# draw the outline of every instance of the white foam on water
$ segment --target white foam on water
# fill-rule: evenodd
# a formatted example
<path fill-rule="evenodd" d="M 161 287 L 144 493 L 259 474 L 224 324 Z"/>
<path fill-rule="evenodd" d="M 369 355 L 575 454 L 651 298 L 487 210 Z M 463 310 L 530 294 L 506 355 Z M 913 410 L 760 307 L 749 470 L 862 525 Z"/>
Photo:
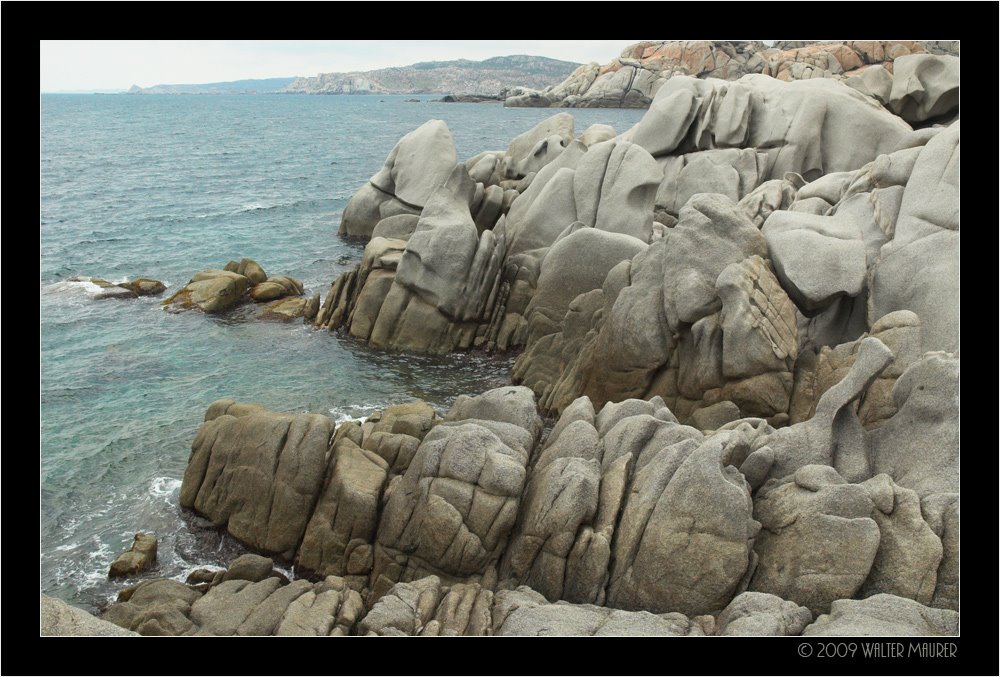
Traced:
<path fill-rule="evenodd" d="M 294 565 L 292 565 L 287 569 L 275 563 L 273 566 L 273 569 L 283 574 L 289 581 L 296 580 L 296 576 L 294 572 Z"/>
<path fill-rule="evenodd" d="M 354 421 L 364 424 L 367 420 L 371 414 L 359 417 L 352 416 L 347 413 L 338 413 L 339 409 L 335 408 L 331 408 L 329 411 L 331 415 L 333 415 L 336 426 L 339 426 L 344 423 Z"/>
<path fill-rule="evenodd" d="M 181 572 L 174 576 L 170 577 L 171 580 L 175 580 L 181 582 L 186 582 L 187 578 L 196 570 L 203 569 L 215 572 L 216 571 L 223 571 L 227 568 L 225 567 L 213 564 L 203 564 L 195 566 L 191 566 L 184 568 Z"/>
<path fill-rule="evenodd" d="M 51 284 L 43 289 L 48 293 L 78 293 L 82 292 L 87 294 L 93 296 L 101 292 L 102 288 L 88 280 L 67 280 Z"/>
<path fill-rule="evenodd" d="M 151 482 L 149 490 L 150 495 L 156 497 L 170 497 L 180 488 L 182 483 L 179 479 L 167 477 L 156 477 Z"/>

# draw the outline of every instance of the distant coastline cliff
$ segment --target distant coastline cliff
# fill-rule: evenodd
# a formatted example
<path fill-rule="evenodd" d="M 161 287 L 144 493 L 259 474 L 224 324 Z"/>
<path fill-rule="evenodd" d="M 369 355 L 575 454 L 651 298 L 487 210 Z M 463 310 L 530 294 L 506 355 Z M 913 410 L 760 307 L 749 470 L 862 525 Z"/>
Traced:
<path fill-rule="evenodd" d="M 439 94 L 496 96 L 520 86 L 534 88 L 550 86 L 569 76 L 580 64 L 543 57 L 523 55 L 495 57 L 481 61 L 464 60 L 424 62 L 402 67 L 395 67 L 363 72 L 337 73 L 325 73 L 312 77 L 298 78 L 283 90 L 290 93 L 315 94 Z"/>
<path fill-rule="evenodd" d="M 438 94 L 452 95 L 460 100 L 469 96 L 497 99 L 555 85 L 568 77 L 582 65 L 578 63 L 530 55 L 496 56 L 482 61 L 462 59 L 450 61 L 433 61 L 367 71 L 322 73 L 312 77 L 292 77 L 244 80 L 199 84 L 160 84 L 144 88 L 133 84 L 127 94 L 272 94 L 282 93 L 303 94 Z"/>
<path fill-rule="evenodd" d="M 278 93 L 297 79 L 293 77 L 280 77 L 282 78 L 249 79 L 226 82 L 221 82 L 197 84 L 160 84 L 144 88 L 134 85 L 126 92 L 130 94 L 233 94 L 255 94 Z"/>

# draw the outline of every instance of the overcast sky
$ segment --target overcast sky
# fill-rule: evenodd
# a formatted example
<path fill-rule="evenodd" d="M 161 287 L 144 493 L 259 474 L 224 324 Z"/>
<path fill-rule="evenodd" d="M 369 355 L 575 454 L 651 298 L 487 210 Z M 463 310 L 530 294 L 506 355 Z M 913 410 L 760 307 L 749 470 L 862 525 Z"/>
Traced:
<path fill-rule="evenodd" d="M 319 73 L 364 70 L 407 65 L 421 61 L 464 58 L 476 60 L 509 54 L 530 54 L 572 61 L 605 63 L 618 56 L 624 47 L 639 40 L 560 41 L 516 40 L 422 41 L 388 40 L 384 41 L 40 41 L 40 77 L 41 91 L 126 89 L 134 84 L 145 87 L 161 84 L 189 84 L 259 78 L 315 75 Z"/>

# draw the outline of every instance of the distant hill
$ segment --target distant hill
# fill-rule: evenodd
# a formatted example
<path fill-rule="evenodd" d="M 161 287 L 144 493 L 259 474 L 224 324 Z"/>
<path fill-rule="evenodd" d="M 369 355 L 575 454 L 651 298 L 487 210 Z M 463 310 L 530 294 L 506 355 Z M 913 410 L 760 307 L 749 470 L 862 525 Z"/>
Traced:
<path fill-rule="evenodd" d="M 284 88 L 296 81 L 295 77 L 283 77 L 281 78 L 251 79 L 201 84 L 161 84 L 146 88 L 141 88 L 134 84 L 128 91 L 129 94 L 252 94 L 275 93 L 281 92 Z"/>
<path fill-rule="evenodd" d="M 460 60 L 423 62 L 401 67 L 394 67 L 362 72 L 326 73 L 313 77 L 297 78 L 283 90 L 290 93 L 317 94 L 442 94 L 496 96 L 517 86 L 543 88 L 560 82 L 572 73 L 580 64 L 543 57 L 524 55 L 511 55 L 490 58 L 482 61 Z"/>

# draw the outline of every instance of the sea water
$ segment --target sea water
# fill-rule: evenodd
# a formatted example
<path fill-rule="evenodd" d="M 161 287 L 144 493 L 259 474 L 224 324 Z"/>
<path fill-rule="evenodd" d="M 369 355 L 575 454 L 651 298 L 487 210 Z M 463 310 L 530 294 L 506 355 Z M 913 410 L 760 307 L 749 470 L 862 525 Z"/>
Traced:
<path fill-rule="evenodd" d="M 435 97 L 258 95 L 218 96 L 40 95 L 40 590 L 94 611 L 106 605 L 126 582 L 106 580 L 113 557 L 128 548 L 136 531 L 153 532 L 159 539 L 158 565 L 149 575 L 183 579 L 194 567 L 222 567 L 241 552 L 239 545 L 178 507 L 178 492 L 194 436 L 209 403 L 224 396 L 281 411 L 322 413 L 338 421 L 362 417 L 389 404 L 421 398 L 444 412 L 459 394 L 479 392 L 508 383 L 512 358 L 475 352 L 433 357 L 374 352 L 358 341 L 310 328 L 299 320 L 286 324 L 247 320 L 244 314 L 166 313 L 160 301 L 186 283 L 195 272 L 247 256 L 258 261 L 269 274 L 288 274 L 303 281 L 308 295 L 326 291 L 335 277 L 359 263 L 364 245 L 337 238 L 340 216 L 351 195 L 380 168 L 397 139 L 432 117 L 447 121 L 462 161 L 483 150 L 503 150 L 516 135 L 558 111 L 547 109 L 508 109 L 496 104 L 448 104 L 429 101 Z M 169 288 L 162 298 L 94 300 L 95 286 L 68 280 L 83 274 L 118 282 L 142 276 L 163 280 Z M 643 110 L 574 110 L 577 135 L 592 123 L 607 123 L 622 132 L 639 120 Z"/>

